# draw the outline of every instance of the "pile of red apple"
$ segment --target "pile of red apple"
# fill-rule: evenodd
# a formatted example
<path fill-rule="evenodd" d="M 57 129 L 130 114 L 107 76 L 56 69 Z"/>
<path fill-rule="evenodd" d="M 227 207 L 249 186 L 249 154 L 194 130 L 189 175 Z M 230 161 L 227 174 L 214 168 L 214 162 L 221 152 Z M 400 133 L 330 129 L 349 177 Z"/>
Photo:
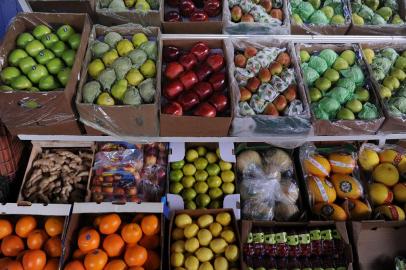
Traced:
<path fill-rule="evenodd" d="M 243 116 L 249 116 L 261 114 L 277 116 L 281 115 L 286 116 L 300 115 L 303 110 L 303 104 L 297 97 L 297 87 L 295 79 L 295 72 L 292 66 L 289 54 L 283 49 L 272 47 L 259 50 L 251 46 L 247 46 L 244 51 L 237 51 L 235 55 L 234 61 L 236 69 L 234 74 L 239 85 L 240 96 L 239 105 L 239 113 Z"/>
<path fill-rule="evenodd" d="M 236 23 L 241 22 L 251 22 L 268 23 L 278 25 L 282 25 L 283 17 L 282 5 L 279 1 L 275 1 L 276 6 L 274 6 L 272 0 L 256 0 L 258 1 L 250 0 L 228 0 L 231 16 L 231 20 Z"/>
<path fill-rule="evenodd" d="M 220 49 L 211 50 L 205 42 L 197 42 L 190 50 L 186 51 L 174 46 L 165 46 L 163 50 L 164 68 L 163 70 L 164 78 L 163 96 L 167 99 L 162 111 L 165 114 L 178 115 L 178 116 L 186 114 L 207 117 L 215 117 L 225 112 L 229 104 L 229 99 L 225 92 L 227 92 L 226 77 L 224 69 L 225 65 L 225 60 Z"/>
<path fill-rule="evenodd" d="M 172 22 L 179 22 L 183 21 L 183 18 L 187 18 L 191 21 L 196 22 L 208 21 L 210 17 L 215 17 L 219 16 L 222 10 L 222 4 L 221 0 L 169 0 L 164 3 L 170 6 L 170 10 L 165 13 L 165 21 Z"/>

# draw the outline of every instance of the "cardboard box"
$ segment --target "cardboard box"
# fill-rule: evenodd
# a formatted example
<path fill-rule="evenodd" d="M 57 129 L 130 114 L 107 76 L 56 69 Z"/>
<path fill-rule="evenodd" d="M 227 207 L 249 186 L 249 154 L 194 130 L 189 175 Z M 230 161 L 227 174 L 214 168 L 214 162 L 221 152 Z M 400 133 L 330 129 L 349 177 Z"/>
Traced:
<path fill-rule="evenodd" d="M 345 222 L 321 221 L 299 222 L 278 222 L 258 221 L 254 221 L 242 220 L 241 225 L 241 245 L 247 243 L 249 233 L 256 227 L 267 228 L 267 227 L 276 229 L 277 230 L 285 229 L 286 230 L 299 230 L 303 228 L 309 228 L 307 229 L 316 228 L 334 228 L 340 233 L 341 237 L 345 244 L 344 253 L 348 263 L 349 263 L 347 270 L 353 270 L 353 260 L 352 249 L 351 245 L 347 231 Z M 244 261 L 242 269 L 246 270 L 249 268 Z"/>
<path fill-rule="evenodd" d="M 135 12 L 135 9 L 130 9 L 126 11 L 114 11 L 107 8 L 101 8 L 100 4 L 100 0 L 92 0 L 96 2 L 95 3 L 95 11 L 98 23 L 107 26 L 112 26 L 130 23 L 140 24 L 144 26 L 151 26 L 160 27 L 161 25 L 160 13 L 163 8 L 163 4 L 164 0 L 159 0 L 159 10 L 151 10 L 145 13 Z"/>
<path fill-rule="evenodd" d="M 71 209 L 71 204 L 50 204 L 46 205 L 40 204 L 30 204 L 26 205 L 11 203 L 5 204 L 0 204 L 0 213 L 3 218 L 9 219 L 16 223 L 20 216 L 25 216 L 29 215 L 34 216 L 37 220 L 39 226 L 43 226 L 46 218 L 52 216 L 56 216 L 64 218 L 64 226 L 63 231 L 61 236 L 62 246 L 62 255 L 59 261 L 59 265 L 61 270 L 62 263 L 62 259 L 66 244 L 66 239 L 70 213 Z"/>
<path fill-rule="evenodd" d="M 369 77 L 368 71 L 364 61 L 359 53 L 359 45 L 355 44 L 340 43 L 332 44 L 321 44 L 312 43 L 308 44 L 296 44 L 296 54 L 300 56 L 300 50 L 305 50 L 310 53 L 319 52 L 324 49 L 332 49 L 338 53 L 348 49 L 355 51 L 357 58 L 356 60 L 363 70 L 366 81 L 365 87 L 369 90 L 371 103 L 376 105 L 380 117 L 373 120 L 362 120 L 358 119 L 354 120 L 332 120 L 334 121 L 316 119 L 316 118 L 312 110 L 311 113 L 312 121 L 315 135 L 346 135 L 369 134 L 375 134 L 379 129 L 385 119 L 379 103 L 376 90 Z M 305 82 L 304 87 L 307 96 L 307 100 L 310 102 L 309 88 Z M 304 76 L 300 67 L 300 73 L 303 80 Z M 298 65 L 300 63 L 294 63 Z"/>
<path fill-rule="evenodd" d="M 165 21 L 165 13 L 173 10 L 178 11 L 178 9 L 171 7 L 163 1 L 164 3 L 163 7 L 160 12 L 160 17 L 162 24 L 162 28 L 164 33 L 175 34 L 222 34 L 223 24 L 223 17 L 224 9 L 228 6 L 227 1 L 219 0 L 222 4 L 222 11 L 219 16 L 215 17 L 209 17 L 209 21 L 201 22 L 192 22 L 187 18 L 183 17 L 183 22 L 169 22 Z"/>
<path fill-rule="evenodd" d="M 220 155 L 222 160 L 233 163 L 235 170 L 235 165 L 236 159 L 233 153 L 234 147 L 233 143 L 222 142 L 216 143 L 184 143 L 181 142 L 177 143 L 170 143 L 169 147 L 170 149 L 170 154 L 168 158 L 168 164 L 185 159 L 186 150 L 191 147 L 203 146 L 210 150 L 215 152 L 217 147 L 220 149 Z M 170 182 L 169 178 L 170 168 L 169 164 L 167 174 L 168 178 L 167 185 L 167 203 L 170 211 L 185 210 L 183 198 L 177 194 L 171 194 L 169 190 Z M 229 208 L 233 209 L 236 219 L 239 220 L 240 218 L 240 194 L 230 194 L 223 197 L 223 208 Z M 234 184 L 237 190 L 237 174 L 234 169 L 235 175 L 236 175 Z"/>
<path fill-rule="evenodd" d="M 80 115 L 80 119 L 84 124 L 100 131 L 106 134 L 118 136 L 157 136 L 159 131 L 158 122 L 158 115 L 159 93 L 161 81 L 161 51 L 160 32 L 159 28 L 153 27 L 144 28 L 139 25 L 131 25 L 112 27 L 110 28 L 99 25 L 95 25 L 92 30 L 89 40 L 89 45 L 95 40 L 98 36 L 103 36 L 109 32 L 114 31 L 126 36 L 131 36 L 137 33 L 144 33 L 148 36 L 157 40 L 158 54 L 156 64 L 156 92 L 153 104 L 144 104 L 137 106 L 124 105 L 102 106 L 96 104 L 82 103 L 82 92 L 84 84 L 88 81 L 88 66 L 91 61 L 92 56 L 90 46 L 88 48 L 83 63 L 84 68 L 82 69 L 80 82 L 76 99 L 76 106 Z"/>
<path fill-rule="evenodd" d="M 127 203 L 123 204 L 105 203 L 74 203 L 68 227 L 66 233 L 65 250 L 61 258 L 62 266 L 64 266 L 70 261 L 72 253 L 77 247 L 77 243 L 78 233 L 80 229 L 86 226 L 92 226 L 94 218 L 100 215 L 111 213 L 119 214 L 122 219 L 123 220 L 128 223 L 133 219 L 136 214 L 141 213 L 159 215 L 161 224 L 160 237 L 160 245 L 161 264 L 160 269 L 163 270 L 164 239 L 165 229 L 164 231 L 163 203 Z"/>
<path fill-rule="evenodd" d="M 73 97 L 76 91 L 76 87 L 82 62 L 85 53 L 91 26 L 90 18 L 85 14 L 67 14 L 63 13 L 59 14 L 45 13 L 21 13 L 15 17 L 6 34 L 3 45 L 0 49 L 0 59 L 6 59 L 9 54 L 16 46 L 16 38 L 20 33 L 33 30 L 36 25 L 41 24 L 48 24 L 53 30 L 64 24 L 70 24 L 77 32 L 82 31 L 81 41 L 76 56 L 69 80 L 65 88 L 57 89 L 53 91 L 45 92 L 15 91 L 2 91 L 0 94 L 0 117 L 12 134 L 22 134 L 75 135 L 80 135 L 80 131 L 76 121 L 75 109 L 73 107 Z M 1 69 L 7 66 L 7 61 L 1 61 L 0 68 Z M 31 107 L 32 103 L 36 103 L 35 108 Z"/>
<path fill-rule="evenodd" d="M 188 214 L 192 219 L 197 218 L 201 216 L 206 214 L 215 215 L 222 212 L 226 212 L 230 213 L 232 219 L 229 225 L 233 230 L 235 234 L 236 240 L 235 244 L 239 249 L 240 255 L 238 261 L 241 268 L 243 262 L 241 254 L 242 250 L 241 246 L 240 235 L 238 227 L 237 222 L 232 209 L 198 209 L 196 210 L 181 210 L 173 212 L 170 219 L 169 228 L 169 242 L 167 250 L 168 261 L 169 265 L 168 269 L 172 270 L 176 268 L 171 266 L 170 262 L 171 254 L 170 248 L 172 243 L 172 239 L 171 235 L 173 230 L 176 226 L 174 223 L 176 216 L 180 214 Z"/>
<path fill-rule="evenodd" d="M 32 167 L 33 166 L 33 162 L 37 160 L 38 156 L 46 150 L 63 149 L 78 151 L 82 149 L 90 150 L 92 153 L 92 157 L 91 166 L 92 166 L 94 162 L 95 146 L 93 142 L 63 142 L 41 141 L 36 142 L 32 142 L 32 149 L 22 183 L 20 189 L 18 197 L 18 202 L 25 203 L 31 203 L 25 199 L 27 199 L 23 194 L 23 190 L 26 182 L 31 176 L 34 170 Z M 84 201 L 88 202 L 91 198 L 90 185 L 92 177 L 92 167 L 89 167 L 89 175 L 87 176 L 86 193 Z"/>
<path fill-rule="evenodd" d="M 350 35 L 366 35 L 389 36 L 402 36 L 406 35 L 406 24 L 396 25 L 391 24 L 379 25 L 369 25 L 365 24 L 361 26 L 354 24 L 351 19 L 351 25 L 347 34 Z M 399 8 L 399 15 L 404 22 L 406 19 L 406 0 L 397 0 Z M 352 11 L 351 4 L 349 4 L 349 8 L 351 17 L 352 17 Z M 356 2 L 353 0 L 349 0 L 349 2 Z"/>
<path fill-rule="evenodd" d="M 404 256 L 406 253 L 406 247 L 405 243 L 406 239 L 406 221 L 366 221 L 362 222 L 351 222 L 352 235 L 352 239 L 354 246 L 354 252 L 358 265 L 358 269 L 363 270 L 372 270 L 395 269 L 395 256 Z"/>
<path fill-rule="evenodd" d="M 33 11 L 34 12 L 44 12 L 67 13 L 85 13 L 89 14 L 89 16 L 93 17 L 95 8 L 95 0 L 27 0 L 28 3 Z"/>
<path fill-rule="evenodd" d="M 298 135 L 307 134 L 311 131 L 310 110 L 304 88 L 298 65 L 294 65 L 294 62 L 298 61 L 295 51 L 293 43 L 288 41 L 271 40 L 269 41 L 262 38 L 253 38 L 248 40 L 238 39 L 226 40 L 227 48 L 227 60 L 230 64 L 229 73 L 230 82 L 229 83 L 232 95 L 234 96 L 234 115 L 232 127 L 230 134 L 233 136 L 268 136 L 272 134 L 284 135 L 282 134 Z M 291 58 L 291 67 L 294 70 L 297 89 L 297 99 L 301 100 L 304 111 L 300 116 L 274 116 L 262 114 L 251 116 L 240 116 L 239 111 L 240 87 L 234 75 L 236 68 L 234 62 L 235 52 L 242 50 L 249 46 L 252 46 L 260 50 L 266 47 L 269 48 L 271 47 L 284 48 Z"/>
<path fill-rule="evenodd" d="M 160 136 L 197 136 L 202 137 L 227 136 L 232 119 L 233 105 L 233 100 L 230 92 L 231 90 L 229 83 L 230 79 L 226 77 L 230 108 L 230 115 L 219 117 L 203 117 L 190 115 L 176 116 L 166 114 L 160 113 Z M 163 46 L 173 45 L 182 49 L 191 49 L 195 43 L 202 41 L 201 39 L 193 38 L 179 38 L 181 39 L 163 40 Z M 209 39 L 204 41 L 208 44 L 210 49 L 215 48 L 222 48 L 224 57 L 226 56 L 226 47 L 224 39 Z M 226 70 L 230 68 L 230 63 L 226 62 Z M 161 108 L 163 103 L 161 97 Z"/>

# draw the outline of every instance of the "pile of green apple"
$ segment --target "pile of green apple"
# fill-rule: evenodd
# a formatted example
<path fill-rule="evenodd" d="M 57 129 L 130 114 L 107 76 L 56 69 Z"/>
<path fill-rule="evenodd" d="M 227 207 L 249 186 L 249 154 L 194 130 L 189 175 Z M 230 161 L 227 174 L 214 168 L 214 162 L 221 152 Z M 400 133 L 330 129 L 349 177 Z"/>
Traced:
<path fill-rule="evenodd" d="M 42 24 L 35 27 L 31 33 L 27 32 L 21 33 L 18 37 L 16 41 L 17 48 L 10 52 L 8 56 L 8 66 L 1 71 L 0 75 L 1 81 L 4 85 L 0 85 L 0 90 L 10 91 L 11 90 L 40 91 L 52 91 L 66 85 L 68 81 L 73 64 L 75 60 L 76 51 L 79 47 L 81 40 L 81 34 L 75 33 L 75 30 L 69 25 L 61 25 L 54 34 L 48 26 Z"/>
<path fill-rule="evenodd" d="M 99 0 L 100 8 L 106 8 L 110 10 L 117 11 L 125 11 L 130 9 L 134 9 L 137 12 L 146 12 L 152 9 L 153 10 L 158 10 L 159 8 L 159 0 Z"/>
<path fill-rule="evenodd" d="M 363 53 L 366 60 L 370 65 L 372 71 L 372 75 L 380 85 L 379 93 L 382 99 L 384 99 L 388 106 L 389 111 L 396 116 L 401 116 L 406 113 L 406 51 L 402 51 L 401 56 L 394 48 L 386 48 L 375 51 L 369 48 L 364 48 Z"/>
<path fill-rule="evenodd" d="M 290 5 L 290 9 L 292 16 L 294 22 L 299 25 L 306 23 L 306 24 L 321 25 L 341 25 L 345 24 L 345 21 L 343 9 L 343 5 L 341 1 L 327 0 L 289 0 Z"/>
<path fill-rule="evenodd" d="M 399 14 L 399 9 L 398 0 L 355 0 L 351 1 L 352 16 L 352 20 L 355 25 L 362 25 L 366 24 L 371 25 L 379 25 L 392 24 L 396 25 L 405 24 Z"/>
<path fill-rule="evenodd" d="M 92 55 L 92 60 L 88 66 L 89 81 L 84 85 L 82 95 L 84 103 L 95 103 L 99 105 L 110 106 L 123 104 L 126 105 L 137 105 L 149 103 L 153 103 L 156 90 L 155 88 L 156 64 L 158 52 L 156 41 L 150 41 L 146 35 L 142 33 L 136 33 L 129 40 L 116 32 L 110 32 L 103 37 L 103 41 L 96 40 L 91 44 L 90 48 Z"/>
<path fill-rule="evenodd" d="M 200 147 L 188 149 L 184 160 L 171 163 L 170 180 L 170 185 L 169 189 L 171 194 L 180 194 L 183 198 L 186 209 L 207 208 L 221 208 L 224 195 L 233 194 L 235 190 L 235 175 L 233 171 L 232 163 L 221 160 L 218 148 L 215 153 L 208 151 L 205 147 L 199 146 Z"/>
<path fill-rule="evenodd" d="M 300 51 L 301 66 L 305 82 L 309 89 L 309 94 L 312 105 L 311 108 L 316 119 L 331 120 L 353 120 L 357 119 L 366 120 L 372 120 L 378 117 L 378 111 L 376 106 L 370 102 L 370 94 L 366 87 L 366 79 L 362 68 L 357 60 L 356 53 L 352 50 L 343 50 L 339 56 L 333 49 L 325 49 L 311 55 L 305 50 Z"/>

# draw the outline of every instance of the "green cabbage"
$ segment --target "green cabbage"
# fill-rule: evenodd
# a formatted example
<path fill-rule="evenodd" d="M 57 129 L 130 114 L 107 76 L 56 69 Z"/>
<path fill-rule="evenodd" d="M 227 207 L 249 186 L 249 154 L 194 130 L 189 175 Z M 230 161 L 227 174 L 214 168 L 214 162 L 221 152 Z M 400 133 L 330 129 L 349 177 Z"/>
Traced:
<path fill-rule="evenodd" d="M 325 112 L 329 115 L 329 118 L 334 118 L 336 114 L 340 107 L 340 104 L 336 99 L 328 97 L 323 97 L 319 102 L 319 108 Z"/>
<path fill-rule="evenodd" d="M 312 104 L 312 107 L 311 107 L 314 114 L 316 118 L 316 119 L 325 120 L 329 120 L 329 116 L 328 113 L 327 113 L 320 108 L 319 104 L 315 103 L 317 104 Z"/>
<path fill-rule="evenodd" d="M 312 68 L 308 66 L 305 66 L 301 69 L 303 70 L 304 78 L 305 81 L 307 85 L 311 85 L 320 77 L 317 71 Z"/>
<path fill-rule="evenodd" d="M 336 86 L 342 87 L 347 89 L 352 93 L 354 93 L 356 86 L 354 82 L 350 79 L 346 78 L 342 78 L 337 82 Z"/>
<path fill-rule="evenodd" d="M 375 105 L 368 102 L 367 102 L 363 104 L 363 108 L 362 109 L 358 114 L 358 118 L 359 118 L 362 120 L 373 120 L 379 117 L 378 111 Z"/>
<path fill-rule="evenodd" d="M 310 67 L 318 72 L 319 75 L 323 74 L 328 68 L 327 62 L 322 58 L 318 56 L 313 56 L 315 55 L 311 56 L 309 61 L 308 63 L 309 67 Z"/>
<path fill-rule="evenodd" d="M 319 57 L 320 57 L 324 59 L 329 67 L 331 67 L 337 59 L 338 55 L 336 52 L 331 49 L 324 49 L 320 52 Z"/>
<path fill-rule="evenodd" d="M 362 70 L 358 65 L 354 65 L 348 69 L 340 71 L 341 75 L 351 80 L 358 86 L 359 86 L 363 85 L 365 77 Z"/>
<path fill-rule="evenodd" d="M 332 98 L 337 101 L 341 104 L 343 104 L 349 100 L 350 100 L 352 96 L 352 92 L 349 89 L 337 86 L 338 87 L 334 87 L 333 89 L 326 93 L 326 96 Z"/>

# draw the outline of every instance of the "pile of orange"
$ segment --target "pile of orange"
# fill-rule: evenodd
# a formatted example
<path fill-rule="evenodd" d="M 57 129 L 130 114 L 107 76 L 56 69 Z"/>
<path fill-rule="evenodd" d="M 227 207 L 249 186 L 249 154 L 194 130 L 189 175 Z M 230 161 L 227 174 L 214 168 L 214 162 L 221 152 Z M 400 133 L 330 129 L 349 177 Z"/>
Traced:
<path fill-rule="evenodd" d="M 15 224 L 9 220 L 4 218 L 0 219 L 0 239 L 1 243 L 0 247 L 1 253 L 3 257 L 0 261 L 0 270 L 54 270 L 58 269 L 59 261 L 62 251 L 61 235 L 64 228 L 64 218 L 54 216 L 46 218 L 42 226 L 37 218 L 33 216 L 24 216 L 19 218 Z"/>
<path fill-rule="evenodd" d="M 160 249 L 160 218 L 152 214 L 145 215 L 139 214 L 129 223 L 124 223 L 118 214 L 113 213 L 96 217 L 93 222 L 93 226 L 83 227 L 79 232 L 77 243 L 77 249 L 73 252 L 71 261 L 65 265 L 64 270 L 156 270 L 160 268 L 161 261 L 159 249 Z"/>

